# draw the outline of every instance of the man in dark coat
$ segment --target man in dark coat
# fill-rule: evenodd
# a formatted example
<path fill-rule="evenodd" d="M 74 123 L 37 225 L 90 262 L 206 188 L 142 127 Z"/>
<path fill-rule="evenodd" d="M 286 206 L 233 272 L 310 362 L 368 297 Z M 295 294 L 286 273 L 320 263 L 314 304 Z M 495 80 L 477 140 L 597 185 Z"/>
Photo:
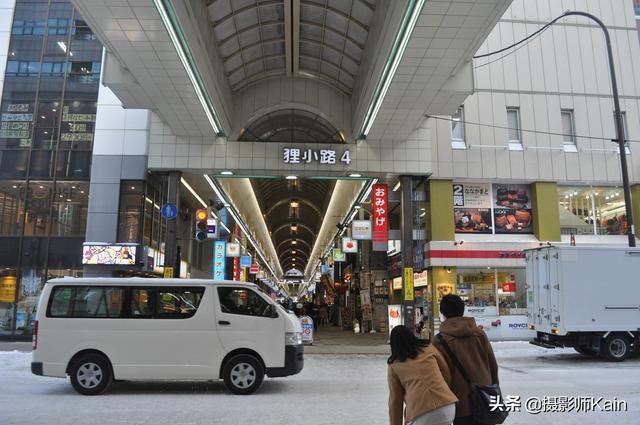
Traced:
<path fill-rule="evenodd" d="M 476 325 L 475 319 L 471 317 L 463 317 L 465 305 L 462 299 L 456 295 L 450 294 L 443 297 L 440 304 L 440 311 L 445 318 L 440 327 L 440 333 L 467 373 L 472 382 L 481 385 L 498 384 L 498 366 L 492 348 L 484 331 Z M 456 409 L 456 417 L 453 425 L 473 425 L 480 424 L 471 417 L 469 393 L 469 386 L 458 369 L 449 357 L 440 340 L 437 336 L 432 341 L 445 358 L 452 374 L 451 390 L 459 400 Z"/>

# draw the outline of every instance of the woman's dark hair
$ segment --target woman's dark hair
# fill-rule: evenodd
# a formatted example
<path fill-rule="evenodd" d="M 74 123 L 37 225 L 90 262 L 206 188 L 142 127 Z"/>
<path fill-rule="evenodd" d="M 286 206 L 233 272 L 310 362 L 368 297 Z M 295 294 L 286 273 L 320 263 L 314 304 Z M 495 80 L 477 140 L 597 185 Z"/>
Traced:
<path fill-rule="evenodd" d="M 391 354 L 387 361 L 388 365 L 395 361 L 404 362 L 409 358 L 414 359 L 423 348 L 429 345 L 429 341 L 418 339 L 406 325 L 398 325 L 393 328 L 390 335 L 390 342 Z"/>

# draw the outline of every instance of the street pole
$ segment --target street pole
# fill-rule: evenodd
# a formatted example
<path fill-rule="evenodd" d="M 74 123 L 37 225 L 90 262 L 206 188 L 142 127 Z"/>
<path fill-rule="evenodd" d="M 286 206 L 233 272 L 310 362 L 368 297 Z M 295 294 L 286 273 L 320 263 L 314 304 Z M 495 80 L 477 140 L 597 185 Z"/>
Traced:
<path fill-rule="evenodd" d="M 414 260 L 413 245 L 413 184 L 411 176 L 404 176 L 400 176 L 401 186 L 401 245 L 402 267 L 402 294 L 403 316 L 403 324 L 408 327 L 414 332 L 414 309 L 415 305 L 413 295 L 413 264 Z M 409 280 L 406 272 L 407 268 L 411 270 Z M 408 286 L 410 293 L 406 294 Z"/>
<path fill-rule="evenodd" d="M 631 195 L 627 164 L 624 128 L 620 106 L 619 95 L 610 36 L 608 29 L 600 19 L 593 15 L 585 12 L 577 11 L 568 11 L 551 22 L 554 23 L 561 18 L 568 16 L 581 16 L 590 19 L 598 24 L 604 32 L 608 56 L 614 105 L 614 111 L 616 131 L 616 139 L 612 141 L 617 143 L 619 151 L 625 206 L 627 223 L 628 246 L 631 247 L 636 247 L 635 230 L 631 200 Z"/>

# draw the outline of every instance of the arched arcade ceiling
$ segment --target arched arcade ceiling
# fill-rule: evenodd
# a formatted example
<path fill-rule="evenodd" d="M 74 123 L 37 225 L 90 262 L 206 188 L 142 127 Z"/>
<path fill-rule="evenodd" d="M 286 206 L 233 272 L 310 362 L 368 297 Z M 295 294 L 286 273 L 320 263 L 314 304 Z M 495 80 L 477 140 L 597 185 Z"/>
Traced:
<path fill-rule="evenodd" d="M 312 180 L 308 179 L 294 180 L 253 179 L 252 184 L 279 259 L 284 273 L 293 268 L 304 271 L 308 263 L 328 205 L 335 184 L 335 180 Z M 297 207 L 292 207 L 292 202 L 297 203 Z M 294 268 L 294 257 L 296 259 Z"/>

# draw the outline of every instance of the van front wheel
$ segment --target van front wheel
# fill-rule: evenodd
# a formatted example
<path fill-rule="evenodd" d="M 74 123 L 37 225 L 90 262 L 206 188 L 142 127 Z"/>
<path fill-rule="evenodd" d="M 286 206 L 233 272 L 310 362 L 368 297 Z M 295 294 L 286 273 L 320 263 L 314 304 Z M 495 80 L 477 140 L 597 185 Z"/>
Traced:
<path fill-rule="evenodd" d="M 108 361 L 102 356 L 95 354 L 85 354 L 74 360 L 69 372 L 72 386 L 79 393 L 85 395 L 96 395 L 106 390 L 112 381 L 112 377 L 111 368 Z"/>
<path fill-rule="evenodd" d="M 260 361 L 253 356 L 245 354 L 241 354 L 233 357 L 227 361 L 223 369 L 223 378 L 226 388 L 234 394 L 243 395 L 251 394 L 257 390 L 262 383 L 264 376 L 264 370 Z"/>

